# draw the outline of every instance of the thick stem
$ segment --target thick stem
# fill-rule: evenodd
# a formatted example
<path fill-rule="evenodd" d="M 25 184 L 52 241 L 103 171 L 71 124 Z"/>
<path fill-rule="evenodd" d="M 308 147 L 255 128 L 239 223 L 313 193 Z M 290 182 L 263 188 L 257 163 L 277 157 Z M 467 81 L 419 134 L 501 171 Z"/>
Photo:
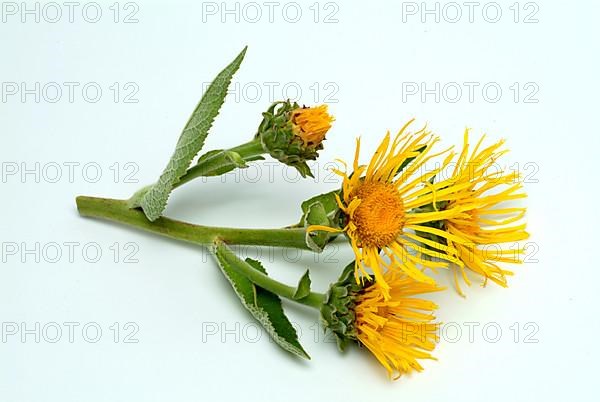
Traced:
<path fill-rule="evenodd" d="M 223 258 L 229 262 L 230 266 L 258 286 L 280 296 L 296 302 L 305 305 L 320 309 L 325 299 L 325 295 L 321 293 L 311 292 L 306 297 L 299 299 L 294 298 L 297 288 L 286 285 L 272 278 L 257 270 L 244 261 L 240 259 L 225 245 L 218 241 L 216 243 L 216 251 Z"/>
<path fill-rule="evenodd" d="M 212 176 L 224 174 L 238 167 L 228 156 L 227 152 L 235 152 L 246 162 L 259 159 L 265 152 L 259 139 L 253 139 L 253 140 L 230 149 L 217 152 L 207 157 L 191 168 L 186 172 L 174 186 L 176 188 L 198 177 Z"/>
<path fill-rule="evenodd" d="M 305 241 L 306 233 L 304 229 L 247 229 L 216 227 L 196 225 L 163 217 L 151 222 L 146 217 L 142 210 L 129 208 L 126 200 L 120 200 L 82 196 L 78 196 L 76 201 L 79 212 L 81 216 L 105 219 L 135 227 L 171 238 L 201 245 L 212 245 L 217 238 L 222 239 L 225 243 L 241 245 L 253 245 L 296 248 L 310 250 Z"/>

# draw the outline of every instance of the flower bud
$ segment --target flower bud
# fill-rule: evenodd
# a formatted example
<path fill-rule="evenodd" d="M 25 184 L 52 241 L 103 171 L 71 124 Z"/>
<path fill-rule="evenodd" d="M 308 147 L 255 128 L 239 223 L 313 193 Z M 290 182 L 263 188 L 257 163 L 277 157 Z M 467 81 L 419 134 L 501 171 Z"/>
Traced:
<path fill-rule="evenodd" d="M 308 160 L 316 160 L 319 150 L 323 149 L 323 141 L 334 119 L 327 111 L 327 105 L 322 105 L 315 107 L 300 107 L 297 103 L 288 101 L 275 102 L 263 115 L 263 119 L 256 135 L 261 141 L 263 148 L 274 158 L 281 162 L 297 169 L 303 177 L 313 176 L 306 162 Z"/>

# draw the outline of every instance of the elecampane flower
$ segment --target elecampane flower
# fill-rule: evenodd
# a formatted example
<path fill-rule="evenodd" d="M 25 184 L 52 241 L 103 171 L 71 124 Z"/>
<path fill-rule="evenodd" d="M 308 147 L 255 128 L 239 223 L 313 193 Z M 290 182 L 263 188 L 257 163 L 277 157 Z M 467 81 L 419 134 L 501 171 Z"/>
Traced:
<path fill-rule="evenodd" d="M 388 270 L 399 270 L 416 280 L 431 284 L 435 281 L 423 272 L 422 267 L 438 268 L 447 266 L 447 261 L 462 264 L 447 241 L 451 240 L 453 245 L 468 241 L 447 231 L 426 224 L 432 221 L 440 221 L 455 215 L 461 211 L 453 206 L 442 210 L 423 210 L 423 206 L 432 205 L 469 185 L 464 183 L 453 183 L 449 180 L 441 180 L 434 184 L 431 179 L 448 166 L 454 155 L 447 150 L 436 154 L 431 154 L 431 147 L 439 140 L 424 129 L 411 133 L 407 130 L 410 120 L 392 140 L 388 132 L 367 165 L 359 165 L 360 138 L 357 142 L 352 173 L 335 170 L 343 179 L 341 197 L 336 198 L 343 215 L 342 228 L 315 225 L 308 227 L 308 231 L 322 230 L 332 232 L 344 232 L 349 239 L 356 258 L 355 279 L 365 278 L 370 279 L 369 267 L 373 272 L 376 282 L 387 296 L 389 288 L 382 274 Z M 425 169 L 425 164 L 431 159 L 447 153 L 442 163 L 429 170 Z M 436 261 L 429 257 L 440 257 L 446 261 Z"/>
<path fill-rule="evenodd" d="M 355 325 L 358 339 L 377 359 L 387 370 L 391 378 L 397 378 L 407 372 L 424 370 L 418 359 L 434 359 L 430 353 L 434 348 L 438 340 L 439 324 L 432 321 L 436 318 L 433 313 L 438 307 L 433 301 L 412 297 L 416 295 L 441 290 L 434 285 L 416 281 L 405 275 L 397 275 L 393 273 L 385 273 L 386 280 L 390 286 L 390 296 L 387 300 L 380 287 L 371 285 L 364 288 L 355 298 Z"/>
<path fill-rule="evenodd" d="M 338 281 L 331 285 L 321 308 L 321 316 L 324 327 L 333 333 L 340 349 L 344 349 L 349 342 L 355 342 L 367 348 L 386 369 L 391 377 L 397 378 L 403 374 L 423 370 L 420 359 L 433 359 L 431 352 L 435 347 L 439 337 L 439 324 L 435 322 L 433 312 L 438 308 L 434 302 L 421 298 L 422 294 L 443 290 L 435 285 L 416 281 L 406 275 L 389 271 L 384 274 L 384 278 L 390 286 L 389 294 L 383 294 L 382 288 L 372 281 L 357 283 L 353 275 L 354 265 L 350 263 L 342 272 Z"/>

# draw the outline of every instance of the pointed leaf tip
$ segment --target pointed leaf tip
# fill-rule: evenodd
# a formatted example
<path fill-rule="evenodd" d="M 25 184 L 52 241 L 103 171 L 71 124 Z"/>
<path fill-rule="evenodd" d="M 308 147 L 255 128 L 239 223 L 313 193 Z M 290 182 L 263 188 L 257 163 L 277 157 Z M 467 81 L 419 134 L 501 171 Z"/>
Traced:
<path fill-rule="evenodd" d="M 306 271 L 299 281 L 296 291 L 293 296 L 294 299 L 297 300 L 303 299 L 309 295 L 311 291 L 311 280 L 309 274 L 309 270 L 307 269 Z"/>

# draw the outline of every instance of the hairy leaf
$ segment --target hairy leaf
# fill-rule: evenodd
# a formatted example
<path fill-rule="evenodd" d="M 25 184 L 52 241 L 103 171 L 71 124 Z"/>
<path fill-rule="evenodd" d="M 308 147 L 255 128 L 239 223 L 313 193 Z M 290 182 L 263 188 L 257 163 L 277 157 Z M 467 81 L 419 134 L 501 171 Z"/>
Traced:
<path fill-rule="evenodd" d="M 154 221 L 162 214 L 173 187 L 185 173 L 194 158 L 202 148 L 210 128 L 222 105 L 227 94 L 227 90 L 233 75 L 238 69 L 246 52 L 245 47 L 234 61 L 218 74 L 206 91 L 185 126 L 181 134 L 172 157 L 157 182 L 141 196 L 139 203 L 147 217 L 150 221 Z"/>
<path fill-rule="evenodd" d="M 244 261 L 238 258 L 225 244 L 221 243 L 216 245 L 213 251 L 220 267 L 244 306 L 262 325 L 277 344 L 285 350 L 303 358 L 311 359 L 299 342 L 296 331 L 284 313 L 280 298 L 274 294 L 253 284 L 247 277 L 240 273 L 236 266 L 243 264 L 264 274 L 268 274 L 260 262 L 249 258 Z"/>

